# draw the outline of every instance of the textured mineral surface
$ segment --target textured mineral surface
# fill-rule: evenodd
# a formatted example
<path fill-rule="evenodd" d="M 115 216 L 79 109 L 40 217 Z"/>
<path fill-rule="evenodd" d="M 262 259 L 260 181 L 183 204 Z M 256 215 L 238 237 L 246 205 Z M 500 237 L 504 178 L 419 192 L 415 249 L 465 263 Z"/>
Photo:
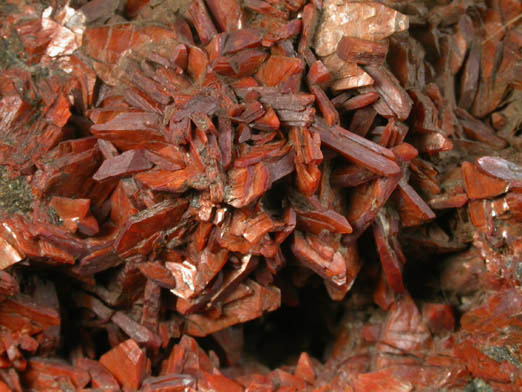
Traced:
<path fill-rule="evenodd" d="M 371 1 L 325 0 L 3 0 L 0 9 L 0 391 L 291 392 L 522 391 L 522 4 L 516 0 L 393 0 Z"/>

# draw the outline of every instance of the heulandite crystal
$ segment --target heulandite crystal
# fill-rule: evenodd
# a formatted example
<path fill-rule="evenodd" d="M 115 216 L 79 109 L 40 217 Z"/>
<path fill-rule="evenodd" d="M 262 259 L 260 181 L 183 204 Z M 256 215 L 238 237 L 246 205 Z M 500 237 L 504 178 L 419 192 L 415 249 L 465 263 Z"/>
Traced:
<path fill-rule="evenodd" d="M 1 6 L 0 145 L 0 391 L 112 390 L 171 391 L 378 391 L 477 390 L 516 391 L 522 388 L 521 324 L 522 240 L 521 79 L 521 6 L 516 0 L 465 2 L 312 0 L 140 1 L 87 0 L 38 2 L 10 0 Z M 274 347 L 269 328 L 284 336 L 285 320 L 274 328 L 271 321 L 295 307 L 318 313 L 298 326 L 292 335 L 306 335 L 297 352 L 285 352 L 272 371 L 263 364 L 263 346 Z M 253 347 L 249 321 L 262 319 L 257 347 Z M 312 303 L 314 295 L 330 298 L 325 306 Z M 334 339 L 317 351 L 328 334 Z"/>

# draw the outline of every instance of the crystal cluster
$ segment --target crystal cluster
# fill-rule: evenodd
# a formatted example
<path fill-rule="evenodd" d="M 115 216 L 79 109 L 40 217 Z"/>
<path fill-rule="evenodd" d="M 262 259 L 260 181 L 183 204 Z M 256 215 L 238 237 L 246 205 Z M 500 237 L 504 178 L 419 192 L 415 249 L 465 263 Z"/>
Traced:
<path fill-rule="evenodd" d="M 0 391 L 278 391 L 517 391 L 522 388 L 522 155 L 521 4 L 515 0 L 470 1 L 226 0 L 117 0 L 35 1 L 7 0 L 0 7 L 0 284 Z M 305 306 L 298 294 L 320 278 L 331 301 L 339 301 L 345 316 L 332 329 L 335 338 L 321 359 L 304 352 L 275 371 L 242 356 L 243 324 L 285 306 Z M 204 351 L 195 339 L 210 336 L 222 352 Z"/>

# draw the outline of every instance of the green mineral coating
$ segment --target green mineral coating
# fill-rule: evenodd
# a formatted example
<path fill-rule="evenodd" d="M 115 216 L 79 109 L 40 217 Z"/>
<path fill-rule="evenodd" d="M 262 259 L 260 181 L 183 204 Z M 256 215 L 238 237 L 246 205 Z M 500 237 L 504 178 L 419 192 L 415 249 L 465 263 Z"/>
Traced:
<path fill-rule="evenodd" d="M 465 387 L 464 392 L 493 392 L 493 389 L 488 385 L 481 379 L 476 378 Z"/>
<path fill-rule="evenodd" d="M 498 362 L 506 361 L 518 368 L 522 368 L 522 365 L 513 353 L 520 351 L 520 348 L 513 346 L 496 346 L 494 347 L 490 347 L 484 350 L 485 354 L 492 359 Z"/>
<path fill-rule="evenodd" d="M 9 214 L 17 212 L 27 213 L 32 210 L 32 195 L 30 186 L 27 183 L 26 179 L 22 176 L 12 179 L 8 174 L 4 167 L 0 166 L 0 210 Z"/>
<path fill-rule="evenodd" d="M 13 27 L 6 37 L 0 37 L 0 70 L 19 69 L 29 72 L 35 81 L 48 77 L 50 72 L 48 68 L 38 64 L 31 65 L 31 59 L 27 54 L 23 44 L 15 29 Z M 20 93 L 24 93 L 26 89 L 23 85 L 16 86 L 17 84 L 24 83 L 23 80 L 15 80 L 14 83 Z M 38 100 L 35 101 L 25 94 L 24 99 L 33 106 L 37 104 Z M 0 1 L 0 17 L 5 9 L 9 9 L 9 7 L 3 7 Z M 61 73 L 60 69 L 53 72 Z"/>
<path fill-rule="evenodd" d="M 519 261 L 516 266 L 515 269 L 515 276 L 517 280 L 521 283 L 522 283 L 522 262 Z"/>
<path fill-rule="evenodd" d="M 63 223 L 62 219 L 60 217 L 54 208 L 50 207 L 49 207 L 48 211 L 48 215 L 51 223 L 57 226 L 61 226 Z"/>
<path fill-rule="evenodd" d="M 0 39 L 0 69 L 7 69 L 14 66 L 18 66 L 23 65 L 24 68 L 25 66 L 22 59 L 20 59 L 19 54 L 23 52 L 23 46 L 20 40 L 16 34 L 12 34 L 9 38 L 4 38 Z"/>

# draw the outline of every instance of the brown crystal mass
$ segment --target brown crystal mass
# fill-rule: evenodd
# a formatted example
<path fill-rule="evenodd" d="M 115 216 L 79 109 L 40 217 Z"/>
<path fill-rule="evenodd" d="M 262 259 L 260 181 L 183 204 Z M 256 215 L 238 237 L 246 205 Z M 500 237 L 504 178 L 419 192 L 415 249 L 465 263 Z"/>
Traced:
<path fill-rule="evenodd" d="M 0 391 L 270 391 L 351 392 L 384 391 L 522 391 L 522 286 L 521 23 L 522 4 L 515 0 L 468 1 L 232 0 L 74 0 L 29 1 L 5 0 L 0 9 Z"/>

